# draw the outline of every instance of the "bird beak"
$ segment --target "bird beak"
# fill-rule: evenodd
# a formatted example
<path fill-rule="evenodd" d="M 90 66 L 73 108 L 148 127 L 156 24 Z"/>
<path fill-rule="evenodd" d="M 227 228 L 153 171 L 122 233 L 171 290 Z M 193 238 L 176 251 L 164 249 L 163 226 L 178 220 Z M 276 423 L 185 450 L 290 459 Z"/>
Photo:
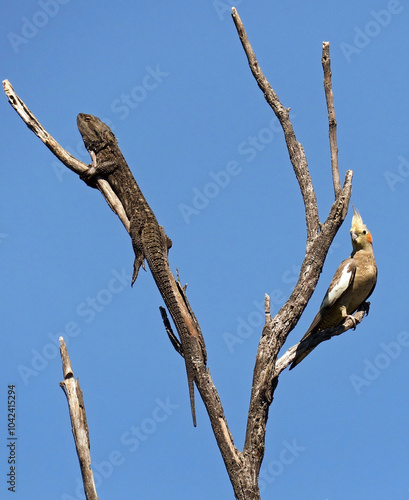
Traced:
<path fill-rule="evenodd" d="M 357 240 L 358 236 L 356 232 L 351 232 L 351 237 L 353 242 L 355 242 Z"/>

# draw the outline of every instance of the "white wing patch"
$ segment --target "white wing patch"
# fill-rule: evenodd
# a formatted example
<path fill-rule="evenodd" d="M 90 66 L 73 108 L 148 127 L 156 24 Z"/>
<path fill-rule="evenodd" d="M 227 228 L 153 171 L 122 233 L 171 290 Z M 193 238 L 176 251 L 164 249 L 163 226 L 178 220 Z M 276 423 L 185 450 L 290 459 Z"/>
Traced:
<path fill-rule="evenodd" d="M 344 266 L 339 277 L 337 277 L 337 280 L 332 282 L 325 296 L 321 305 L 321 308 L 325 308 L 330 307 L 336 302 L 347 289 L 350 285 L 354 275 L 354 267 L 349 263 Z"/>

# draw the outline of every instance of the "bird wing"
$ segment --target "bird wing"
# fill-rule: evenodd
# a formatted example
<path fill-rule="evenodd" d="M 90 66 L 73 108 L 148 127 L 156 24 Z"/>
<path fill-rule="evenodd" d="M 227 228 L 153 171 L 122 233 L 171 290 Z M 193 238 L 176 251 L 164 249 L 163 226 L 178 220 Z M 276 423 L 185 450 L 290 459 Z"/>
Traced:
<path fill-rule="evenodd" d="M 320 307 L 320 309 L 324 308 L 328 308 L 335 304 L 336 301 L 339 300 L 343 293 L 352 285 L 356 272 L 357 267 L 355 262 L 353 258 L 348 258 L 341 263 L 334 276 L 331 282 L 324 298 Z"/>
<path fill-rule="evenodd" d="M 348 258 L 341 263 L 336 272 L 331 282 L 322 302 L 319 310 L 317 314 L 302 340 L 303 340 L 313 332 L 323 317 L 352 285 L 356 272 L 356 264 L 353 258 Z"/>

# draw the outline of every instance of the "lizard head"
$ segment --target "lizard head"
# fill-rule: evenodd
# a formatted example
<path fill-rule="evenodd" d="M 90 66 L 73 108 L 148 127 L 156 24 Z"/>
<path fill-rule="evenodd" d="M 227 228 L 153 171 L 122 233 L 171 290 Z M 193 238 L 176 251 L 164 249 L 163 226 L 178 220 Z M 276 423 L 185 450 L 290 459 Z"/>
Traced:
<path fill-rule="evenodd" d="M 83 139 L 85 146 L 88 151 L 98 152 L 106 147 L 110 144 L 116 144 L 116 139 L 110 128 L 98 118 L 92 115 L 80 113 L 77 117 L 77 125 Z"/>

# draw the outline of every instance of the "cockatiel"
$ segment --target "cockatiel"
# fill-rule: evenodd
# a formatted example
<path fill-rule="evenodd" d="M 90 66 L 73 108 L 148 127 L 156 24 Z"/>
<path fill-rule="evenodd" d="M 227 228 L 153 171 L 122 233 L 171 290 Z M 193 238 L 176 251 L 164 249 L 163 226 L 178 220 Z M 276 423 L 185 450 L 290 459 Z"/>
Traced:
<path fill-rule="evenodd" d="M 348 316 L 353 314 L 358 308 L 372 293 L 375 287 L 377 279 L 377 268 L 373 251 L 372 238 L 360 215 L 354 208 L 354 214 L 352 219 L 351 236 L 353 250 L 350 257 L 341 263 L 332 280 L 320 307 L 319 311 L 308 330 L 302 339 L 303 340 L 315 333 L 330 328 L 334 328 L 344 321 Z M 295 358 L 290 368 L 293 368 L 313 350 L 313 349 Z"/>

